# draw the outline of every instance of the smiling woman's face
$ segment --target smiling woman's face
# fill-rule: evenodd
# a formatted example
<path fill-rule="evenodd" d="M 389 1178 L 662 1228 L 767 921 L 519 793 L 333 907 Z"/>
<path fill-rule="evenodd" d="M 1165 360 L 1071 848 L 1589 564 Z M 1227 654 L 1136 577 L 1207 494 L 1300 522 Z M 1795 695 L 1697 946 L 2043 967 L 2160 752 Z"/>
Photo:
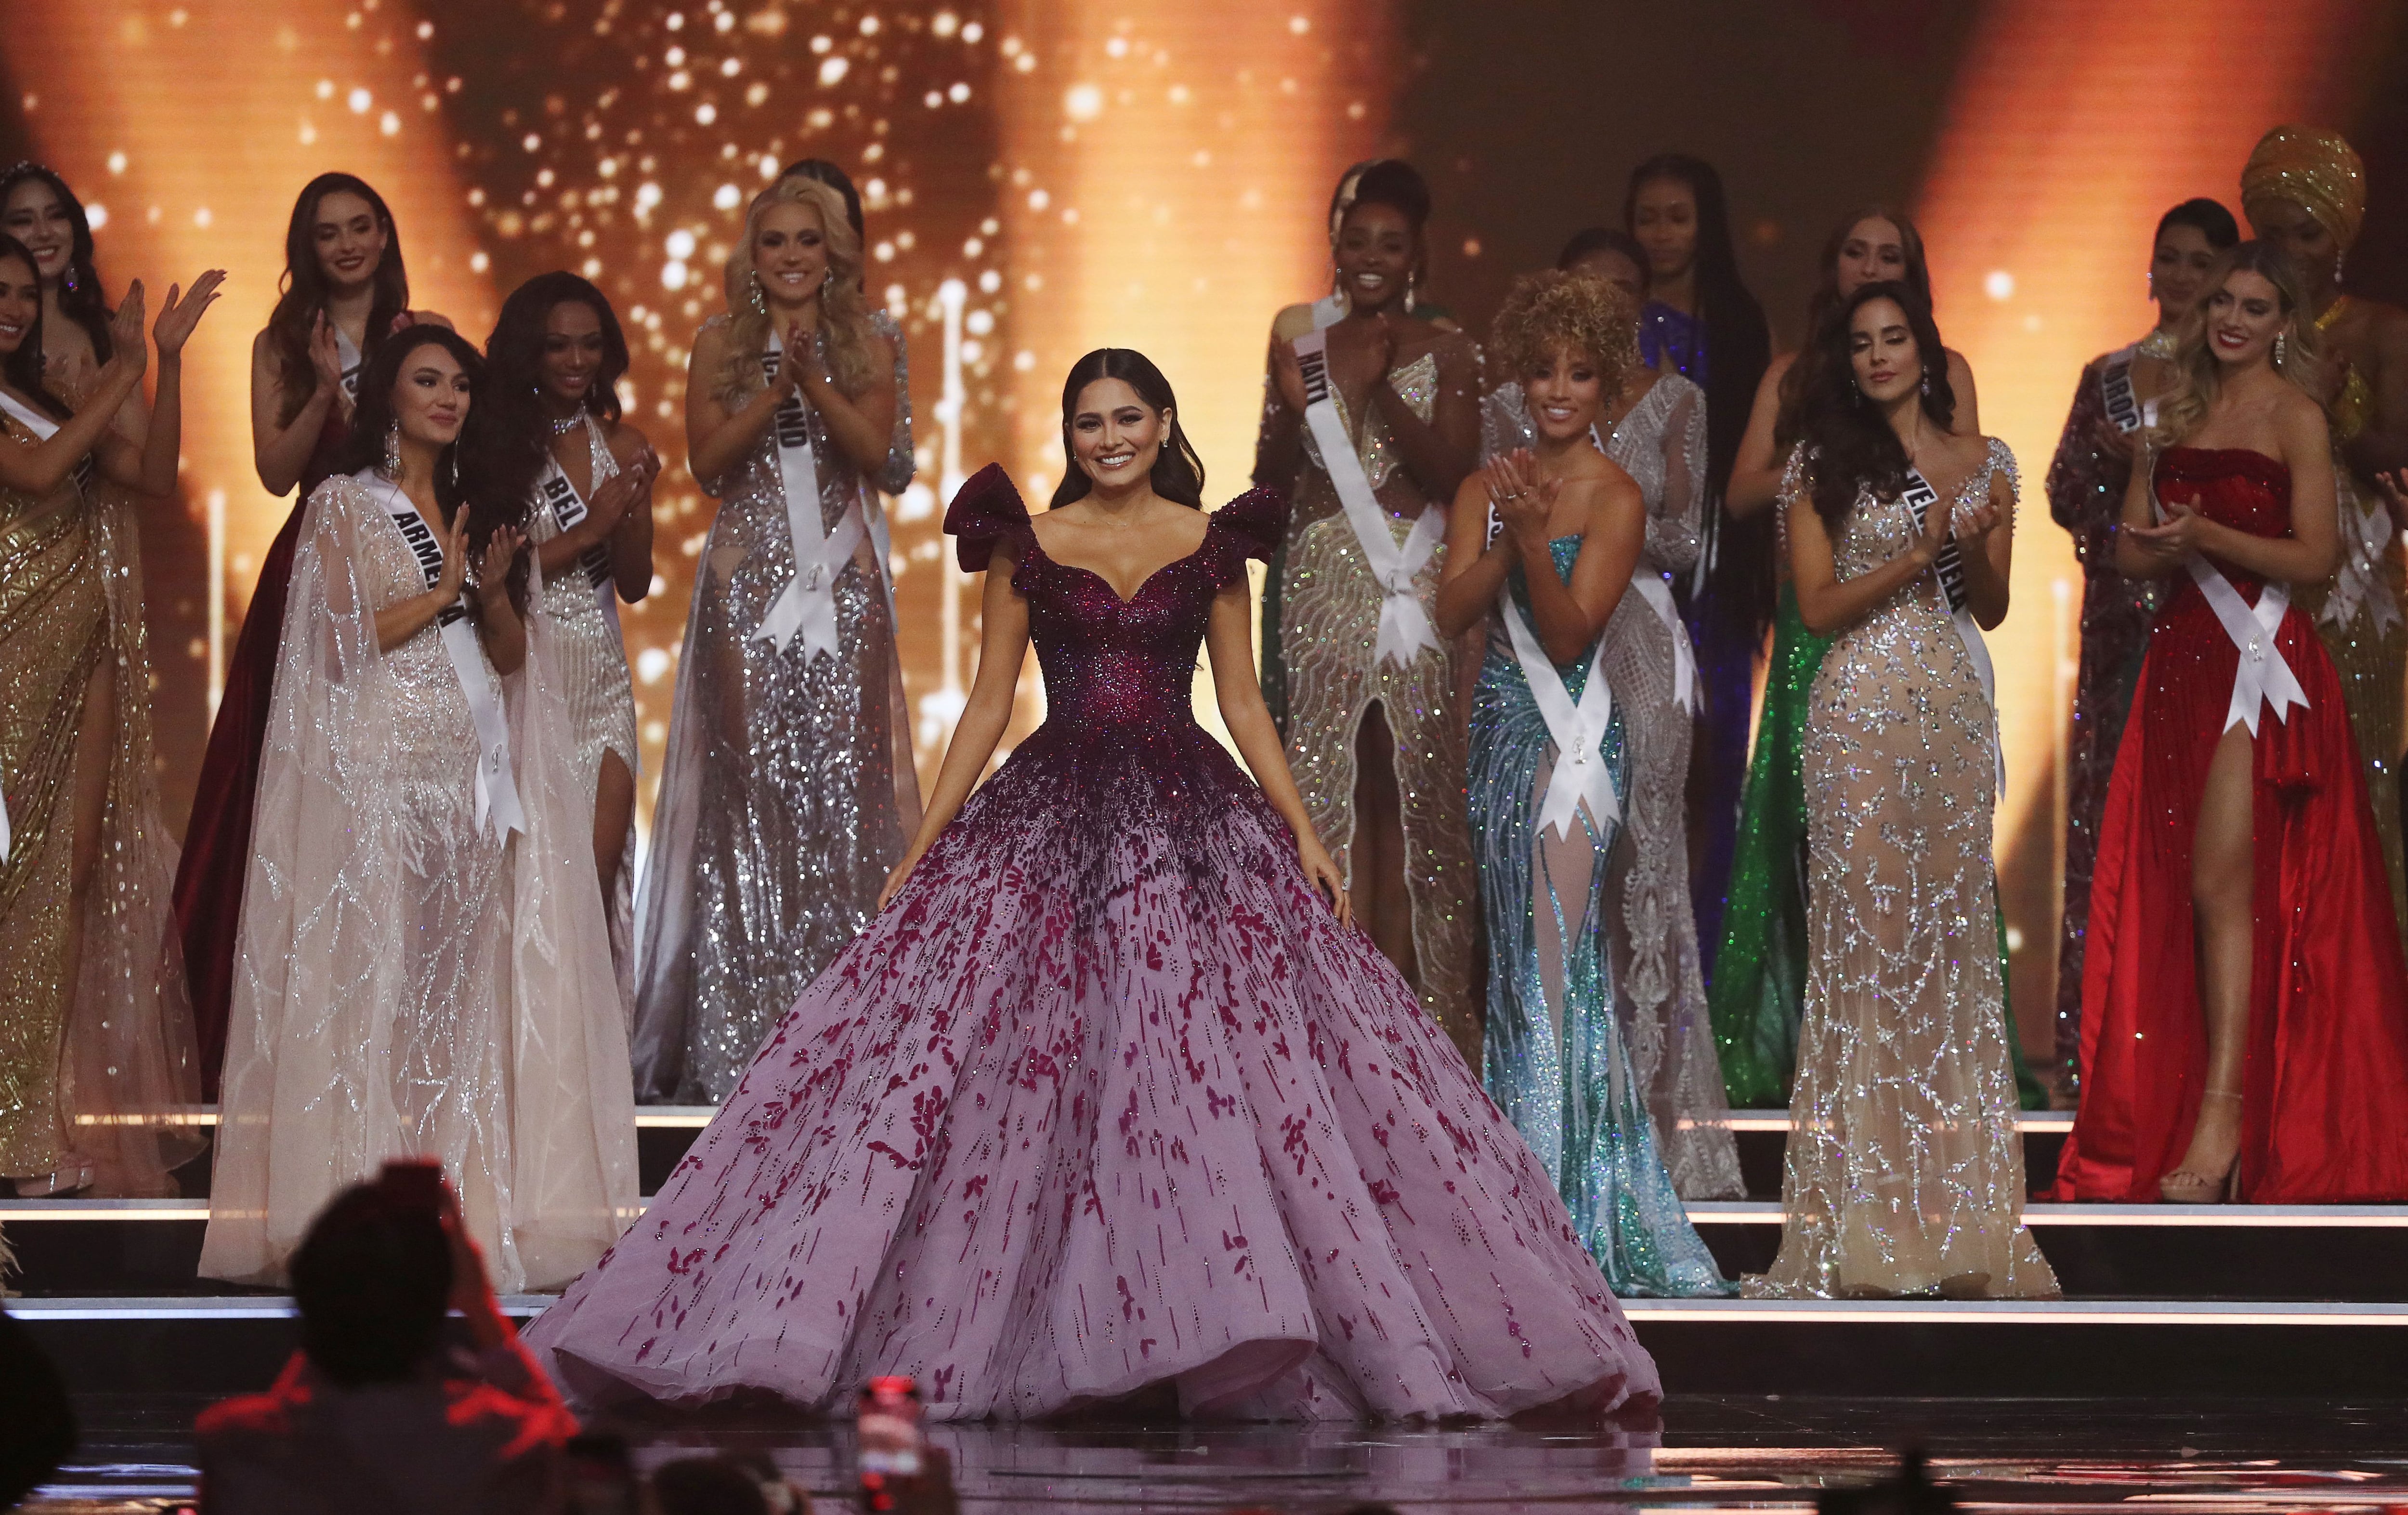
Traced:
<path fill-rule="evenodd" d="M 1072 454 L 1080 468 L 1100 487 L 1125 487 L 1150 475 L 1170 425 L 1170 412 L 1154 411 L 1130 384 L 1120 379 L 1105 378 L 1089 382 L 1081 392 L 1068 423 Z"/>

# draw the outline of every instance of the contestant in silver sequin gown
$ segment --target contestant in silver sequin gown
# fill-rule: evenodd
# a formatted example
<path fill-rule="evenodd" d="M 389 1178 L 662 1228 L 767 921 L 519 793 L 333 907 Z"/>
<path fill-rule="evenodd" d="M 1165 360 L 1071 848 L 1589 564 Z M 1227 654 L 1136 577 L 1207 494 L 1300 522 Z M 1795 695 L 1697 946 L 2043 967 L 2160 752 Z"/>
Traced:
<path fill-rule="evenodd" d="M 511 761 L 527 829 L 500 837 L 480 821 L 475 781 L 480 750 L 465 689 L 435 625 L 380 651 L 376 613 L 427 591 L 419 561 L 375 496 L 352 476 L 333 477 L 309 497 L 285 608 L 241 925 L 202 1277 L 277 1283 L 308 1226 L 333 1193 L 397 1157 L 433 1156 L 459 1190 L 466 1220 L 503 1291 L 562 1287 L 603 1253 L 638 1201 L 624 1026 L 612 1004 L 608 937 L 593 873 L 590 808 L 575 789 L 566 707 L 543 672 L 554 665 L 542 584 L 530 584 L 525 665 L 503 679 L 480 654 L 476 673 L 508 711 Z"/>
<path fill-rule="evenodd" d="M 1768 1275 L 1745 1281 L 1751 1295 L 1829 1297 L 1947 1292 L 2006 1297 L 2055 1296 L 2057 1280 L 2020 1220 L 2026 1190 L 1996 940 L 1992 830 L 1997 763 L 1992 706 L 1928 572 L 1838 635 L 1811 690 L 1802 768 L 1809 806 L 1808 969 L 1783 1192 L 1787 1220 L 1780 1253 Z M 1872 571 L 1912 548 L 1921 526 L 1904 501 L 1860 491 L 1832 546 L 1840 582 Z M 1957 492 L 1958 507 L 1988 491 L 1999 470 L 2016 487 L 2014 456 L 1994 440 L 1986 461 Z M 1780 508 L 1807 497 L 1800 457 L 1792 454 Z"/>
<path fill-rule="evenodd" d="M 1659 1148 L 1680 1194 L 1686 1199 L 1734 1199 L 1744 1193 L 1732 1134 L 1723 1126 L 1684 1125 L 1684 1118 L 1717 1116 L 1727 1104 L 1705 996 L 1689 889 L 1685 795 L 1694 717 L 1676 699 L 1674 630 L 1635 588 L 1619 602 L 1606 628 L 1606 675 L 1626 730 L 1628 768 L 1624 824 L 1612 854 L 1606 893 L 1612 988 L 1636 1077 L 1646 1092 Z M 1646 536 L 1634 576 L 1686 573 L 1698 556 L 1706 457 L 1703 391 L 1678 374 L 1661 374 L 1605 440 L 1604 451 L 1640 484 L 1647 508 Z M 1518 383 L 1494 391 L 1484 407 L 1484 459 L 1531 440 Z"/>
<path fill-rule="evenodd" d="M 639 1101 L 715 1104 L 733 1087 L 781 1015 L 874 914 L 878 894 L 920 816 L 876 494 L 810 414 L 824 527 L 833 529 L 858 499 L 872 528 L 834 584 L 840 650 L 816 658 L 799 635 L 782 650 L 754 634 L 794 571 L 781 474 L 770 431 L 727 476 L 707 483 L 721 503 L 698 563 L 638 914 L 639 970 L 634 1054 Z M 896 351 L 897 440 L 877 483 L 893 488 L 910 452 L 902 339 L 890 324 L 878 325 Z"/>
<path fill-rule="evenodd" d="M 597 799 L 600 769 L 605 753 L 617 753 L 631 777 L 640 776 L 633 690 L 616 610 L 606 612 L 602 597 L 617 598 L 614 584 L 592 589 L 580 565 L 570 565 L 553 579 L 545 603 L 558 631 L 559 669 L 574 742 L 573 762 L 590 823 Z M 622 863 L 605 900 L 614 964 L 630 1014 L 634 1003 L 633 880 L 636 854 L 632 812 Z M 590 494 L 620 471 L 601 428 L 590 412 L 580 412 L 589 449 Z M 559 535 L 564 527 L 551 504 L 540 500 L 530 512 L 526 535 L 538 545 Z"/>

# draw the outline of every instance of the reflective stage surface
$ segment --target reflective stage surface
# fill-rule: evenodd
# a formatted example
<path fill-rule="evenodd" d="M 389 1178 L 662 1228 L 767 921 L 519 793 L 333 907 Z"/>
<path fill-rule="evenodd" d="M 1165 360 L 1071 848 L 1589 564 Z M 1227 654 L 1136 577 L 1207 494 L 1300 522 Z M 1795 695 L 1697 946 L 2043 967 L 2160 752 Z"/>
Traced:
<path fill-rule="evenodd" d="M 1967 1509 L 2086 1509 L 2131 1502 L 2199 1511 L 2408 1508 L 2408 1400 L 1909 1399 L 1682 1395 L 1668 1403 L 1660 1433 L 1575 1434 L 1514 1428 L 1208 1427 L 1126 1424 L 934 1427 L 931 1438 L 951 1450 L 965 1511 L 1207 1511 L 1251 1508 L 1315 1515 L 1370 1499 L 1426 1511 L 1811 1509 L 1818 1489 L 1870 1483 L 1889 1474 L 1901 1446 L 1919 1443 Z M 58 1483 L 29 1509 L 162 1509 L 192 1493 L 190 1424 L 204 1397 L 168 1394 L 79 1395 L 85 1450 Z M 647 1465 L 711 1447 L 762 1449 L 830 1507 L 849 1479 L 851 1431 L 754 1407 L 622 1423 Z"/>

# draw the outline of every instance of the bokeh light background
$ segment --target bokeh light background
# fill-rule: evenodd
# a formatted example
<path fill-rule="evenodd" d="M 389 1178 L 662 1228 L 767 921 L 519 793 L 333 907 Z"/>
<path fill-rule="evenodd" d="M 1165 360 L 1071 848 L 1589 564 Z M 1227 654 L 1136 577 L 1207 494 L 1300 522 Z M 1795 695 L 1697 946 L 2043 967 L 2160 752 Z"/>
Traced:
<path fill-rule="evenodd" d="M 1913 208 L 1930 245 L 1942 329 L 1976 368 L 1985 425 L 2024 460 L 2026 489 L 2011 620 L 1997 638 L 2011 781 L 1999 824 L 2019 1019 L 2034 1051 L 2047 1047 L 2056 903 L 2057 771 L 2079 580 L 2038 493 L 2072 380 L 2084 360 L 2144 330 L 2144 241 L 2157 212 L 2193 193 L 2233 200 L 2238 164 L 2264 126 L 2292 117 L 2343 127 L 2368 154 L 2376 194 L 2352 283 L 2397 298 L 2408 277 L 2408 121 L 2399 7 L 2364 0 L 1995 1 L 1957 7 L 1889 0 L 1459 6 L 1441 0 L 1258 0 L 1139 6 L 1121 0 L 12 0 L 0 76 L 0 160 L 33 155 L 59 168 L 91 203 L 108 286 L 226 267 L 230 283 L 190 354 L 184 498 L 147 525 L 165 788 L 180 822 L 216 687 L 263 552 L 290 506 L 263 493 L 249 463 L 248 344 L 273 300 L 291 196 L 314 172 L 340 166 L 377 183 L 396 210 L 419 307 L 444 311 L 479 340 L 509 287 L 555 267 L 586 272 L 614 299 L 635 351 L 624 398 L 671 465 L 658 493 L 657 593 L 625 615 L 646 762 L 656 772 L 692 570 L 711 510 L 681 468 L 684 360 L 693 329 L 721 307 L 720 266 L 747 200 L 784 161 L 820 155 L 848 166 L 867 201 L 869 293 L 902 322 L 910 347 L 920 480 L 893 508 L 903 655 L 926 778 L 975 665 L 976 587 L 951 568 L 938 522 L 953 483 L 991 458 L 1006 461 L 1036 501 L 1059 479 L 1059 376 L 1091 346 L 1140 346 L 1169 373 L 1218 496 L 1236 493 L 1250 469 L 1266 329 L 1275 309 L 1327 288 L 1323 208 L 1340 169 L 1376 152 L 1412 156 L 1436 187 L 1431 294 L 1479 331 L 1513 271 L 1545 264 L 1570 230 L 1615 218 L 1629 165 L 1668 146 L 1705 152 L 1725 169 L 1748 278 L 1789 343 L 1828 220 L 1848 204 L 1886 197 Z"/>

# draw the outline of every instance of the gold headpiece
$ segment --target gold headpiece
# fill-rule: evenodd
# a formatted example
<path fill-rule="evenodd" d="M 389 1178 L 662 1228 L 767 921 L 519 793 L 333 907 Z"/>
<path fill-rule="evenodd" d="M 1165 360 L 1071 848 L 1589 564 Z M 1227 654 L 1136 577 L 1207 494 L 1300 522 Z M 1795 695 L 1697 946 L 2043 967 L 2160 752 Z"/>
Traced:
<path fill-rule="evenodd" d="M 2357 238 L 2365 209 L 2365 175 L 2360 158 L 2344 138 L 2330 131 L 2286 124 L 2269 131 L 2257 145 L 2241 175 L 2241 195 L 2245 212 L 2254 203 L 2278 198 L 2292 200 L 2305 209 L 2345 251 Z"/>

